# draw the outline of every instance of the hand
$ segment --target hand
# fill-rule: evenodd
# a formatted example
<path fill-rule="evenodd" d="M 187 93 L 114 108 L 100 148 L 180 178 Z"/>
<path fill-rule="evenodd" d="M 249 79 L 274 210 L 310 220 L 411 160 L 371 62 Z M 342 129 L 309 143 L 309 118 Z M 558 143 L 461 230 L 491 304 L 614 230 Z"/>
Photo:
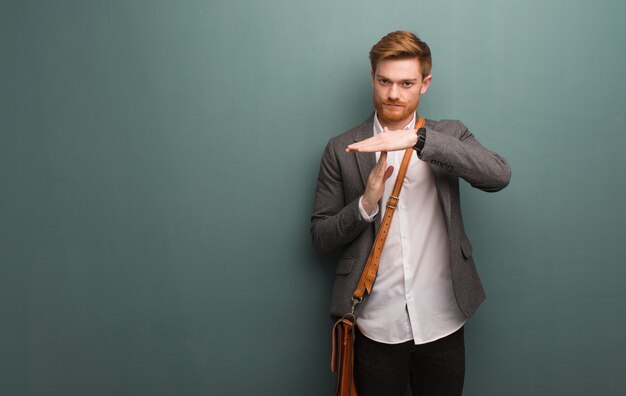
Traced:
<path fill-rule="evenodd" d="M 416 144 L 418 138 L 415 130 L 405 130 L 389 131 L 387 127 L 385 127 L 383 133 L 373 137 L 350 145 L 346 148 L 346 152 L 365 152 L 394 151 L 403 150 L 407 148 L 412 147 Z"/>
<path fill-rule="evenodd" d="M 387 157 L 387 152 L 383 151 L 380 156 L 375 166 L 369 174 L 366 188 L 361 202 L 365 211 L 369 214 L 373 212 L 378 202 L 382 197 L 384 190 L 386 180 L 392 175 L 394 168 L 391 166 L 387 167 L 386 159 Z"/>

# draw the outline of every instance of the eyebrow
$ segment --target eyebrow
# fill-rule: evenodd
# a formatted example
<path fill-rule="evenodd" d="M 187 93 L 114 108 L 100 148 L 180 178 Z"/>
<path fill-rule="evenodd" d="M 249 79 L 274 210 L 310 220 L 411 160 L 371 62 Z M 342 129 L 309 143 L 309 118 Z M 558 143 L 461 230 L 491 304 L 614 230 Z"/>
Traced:
<path fill-rule="evenodd" d="M 410 79 L 403 79 L 399 81 L 401 82 L 415 82 L 419 79 L 417 78 L 412 78 Z M 380 74 L 379 73 L 377 79 L 383 79 L 391 81 L 393 81 L 392 79 Z"/>

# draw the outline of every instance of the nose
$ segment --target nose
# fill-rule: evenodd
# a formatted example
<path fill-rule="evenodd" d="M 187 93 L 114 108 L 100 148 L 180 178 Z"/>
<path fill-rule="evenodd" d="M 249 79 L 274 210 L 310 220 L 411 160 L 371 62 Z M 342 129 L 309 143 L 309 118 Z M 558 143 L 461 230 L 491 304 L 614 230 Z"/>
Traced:
<path fill-rule="evenodd" d="M 399 88 L 397 84 L 392 84 L 390 85 L 388 95 L 390 100 L 395 100 L 399 99 Z"/>

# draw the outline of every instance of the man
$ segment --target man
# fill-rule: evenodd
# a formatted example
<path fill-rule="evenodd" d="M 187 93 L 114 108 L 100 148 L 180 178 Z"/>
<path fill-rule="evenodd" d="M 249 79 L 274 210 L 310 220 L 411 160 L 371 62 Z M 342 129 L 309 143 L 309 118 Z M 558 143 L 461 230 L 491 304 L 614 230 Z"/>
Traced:
<path fill-rule="evenodd" d="M 472 257 L 472 248 L 463 228 L 459 192 L 459 178 L 484 191 L 495 192 L 508 185 L 511 173 L 507 162 L 497 154 L 484 148 L 461 122 L 426 120 L 425 127 L 415 131 L 420 96 L 426 92 L 432 80 L 430 73 L 432 62 L 429 47 L 411 32 L 398 31 L 388 34 L 372 47 L 370 56 L 375 113 L 362 124 L 330 140 L 323 155 L 317 185 L 311 230 L 314 246 L 323 251 L 341 248 L 342 254 L 337 266 L 331 301 L 331 316 L 340 317 L 351 311 L 351 297 L 363 270 L 405 149 L 415 147 L 380 261 L 378 273 L 373 288 L 356 309 L 355 382 L 359 396 L 403 396 L 409 383 L 414 395 L 461 395 L 463 386 L 465 365 L 463 327 L 485 297 Z"/>

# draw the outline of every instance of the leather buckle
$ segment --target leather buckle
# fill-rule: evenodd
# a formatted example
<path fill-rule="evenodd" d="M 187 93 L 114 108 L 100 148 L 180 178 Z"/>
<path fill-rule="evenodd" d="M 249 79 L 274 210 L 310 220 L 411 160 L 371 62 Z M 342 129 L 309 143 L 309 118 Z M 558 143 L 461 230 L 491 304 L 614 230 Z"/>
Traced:
<path fill-rule="evenodd" d="M 391 195 L 389 198 L 386 206 L 391 209 L 395 209 L 394 210 L 397 208 L 398 200 L 399 202 L 399 197 Z"/>

